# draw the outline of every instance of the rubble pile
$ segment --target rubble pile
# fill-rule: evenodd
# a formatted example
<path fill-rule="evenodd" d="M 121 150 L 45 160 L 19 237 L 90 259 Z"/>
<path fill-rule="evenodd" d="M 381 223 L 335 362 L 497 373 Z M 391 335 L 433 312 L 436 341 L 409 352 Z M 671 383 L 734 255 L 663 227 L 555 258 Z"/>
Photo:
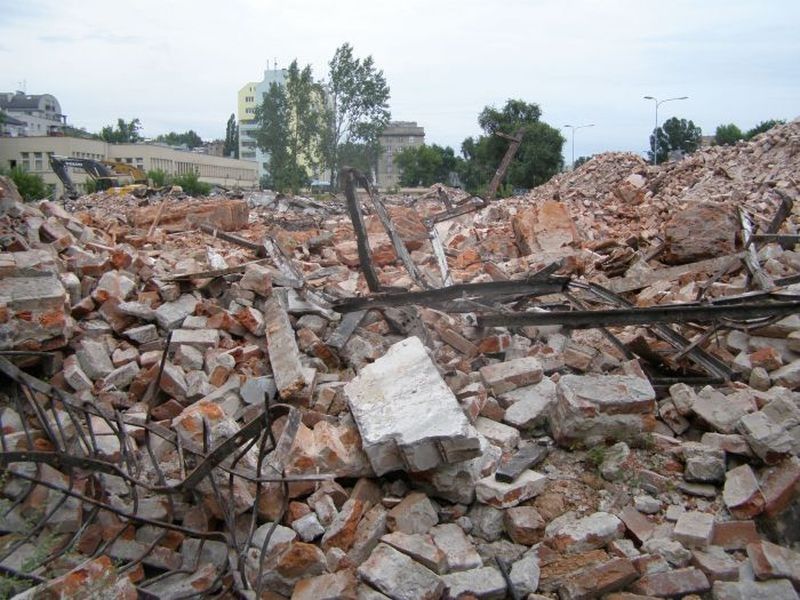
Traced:
<path fill-rule="evenodd" d="M 704 149 L 682 161 L 652 168 L 633 155 L 605 154 L 525 195 L 471 207 L 472 198 L 438 186 L 420 198 L 390 197 L 381 202 L 362 194 L 363 229 L 344 201 L 254 194 L 245 199 L 93 194 L 69 204 L 23 204 L 5 179 L 0 189 L 0 454 L 3 459 L 0 564 L 12 590 L 62 597 L 186 597 L 193 594 L 262 598 L 499 598 L 626 599 L 655 597 L 796 598 L 800 583 L 800 457 L 800 317 L 795 314 L 745 323 L 720 319 L 708 330 L 691 322 L 572 327 L 570 312 L 621 306 L 629 313 L 690 302 L 797 296 L 800 122 L 792 122 L 734 147 Z M 557 313 L 557 324 L 501 324 L 504 317 Z"/>

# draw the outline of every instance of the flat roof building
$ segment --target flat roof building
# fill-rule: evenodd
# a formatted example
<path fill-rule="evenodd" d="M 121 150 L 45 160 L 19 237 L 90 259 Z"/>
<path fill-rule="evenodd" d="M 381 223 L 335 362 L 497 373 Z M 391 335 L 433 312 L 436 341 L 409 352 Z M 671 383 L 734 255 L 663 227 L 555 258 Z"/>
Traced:
<path fill-rule="evenodd" d="M 258 125 L 255 119 L 256 106 L 262 104 L 272 82 L 282 86 L 286 79 L 287 69 L 266 69 L 262 80 L 258 82 L 247 82 L 238 92 L 237 113 L 239 128 L 239 157 L 243 160 L 254 161 L 257 165 L 259 178 L 269 171 L 269 155 L 257 147 L 255 136 Z"/>
<path fill-rule="evenodd" d="M 376 183 L 377 187 L 384 190 L 399 187 L 400 170 L 395 163 L 395 156 L 405 148 L 423 145 L 425 134 L 423 127 L 418 126 L 416 122 L 395 121 L 389 123 L 379 138 L 381 148 L 376 173 Z"/>
<path fill-rule="evenodd" d="M 46 183 L 55 185 L 59 196 L 64 190 L 60 181 L 49 165 L 49 154 L 98 160 L 111 160 L 135 166 L 145 171 L 161 170 L 170 175 L 182 175 L 195 171 L 200 181 L 227 187 L 256 188 L 258 184 L 258 173 L 256 164 L 248 161 L 176 149 L 156 144 L 112 144 L 100 140 L 65 137 L 4 137 L 0 143 L 0 168 L 18 168 L 40 175 Z M 88 177 L 82 170 L 71 170 L 70 175 L 77 187 L 85 191 Z"/>

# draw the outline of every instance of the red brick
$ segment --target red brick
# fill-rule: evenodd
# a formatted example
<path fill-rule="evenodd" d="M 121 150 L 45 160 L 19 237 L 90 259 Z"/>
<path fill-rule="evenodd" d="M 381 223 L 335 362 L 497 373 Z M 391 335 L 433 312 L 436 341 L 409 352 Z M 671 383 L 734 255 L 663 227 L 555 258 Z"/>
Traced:
<path fill-rule="evenodd" d="M 800 569 L 796 565 L 800 564 L 800 554 L 788 549 L 766 541 L 747 545 L 747 553 L 754 571 L 756 578 L 760 580 L 788 578 L 796 588 L 800 587 Z"/>
<path fill-rule="evenodd" d="M 748 544 L 760 542 L 760 537 L 757 531 L 756 526 L 754 521 L 746 520 L 748 521 L 739 521 L 719 522 L 715 523 L 712 538 L 712 545 L 719 546 L 727 550 L 736 550 L 745 549 Z"/>
<path fill-rule="evenodd" d="M 616 558 L 604 563 L 584 570 L 569 578 L 559 590 L 560 598 L 564 600 L 589 600 L 603 594 L 624 588 L 638 577 L 638 573 L 629 558 Z"/>
<path fill-rule="evenodd" d="M 790 457 L 776 465 L 764 469 L 760 474 L 761 484 L 761 491 L 765 499 L 765 514 L 769 517 L 775 516 L 781 512 L 794 500 L 797 495 L 800 482 L 800 460 L 795 457 Z"/>
<path fill-rule="evenodd" d="M 639 544 L 643 543 L 650 538 L 655 528 L 655 524 L 632 506 L 627 506 L 618 516 L 625 525 L 627 532 L 631 538 Z"/>
<path fill-rule="evenodd" d="M 711 586 L 705 574 L 697 568 L 687 568 L 646 575 L 631 586 L 630 590 L 636 593 L 653 596 L 664 597 L 680 596 L 695 593 L 701 593 L 709 590 Z"/>

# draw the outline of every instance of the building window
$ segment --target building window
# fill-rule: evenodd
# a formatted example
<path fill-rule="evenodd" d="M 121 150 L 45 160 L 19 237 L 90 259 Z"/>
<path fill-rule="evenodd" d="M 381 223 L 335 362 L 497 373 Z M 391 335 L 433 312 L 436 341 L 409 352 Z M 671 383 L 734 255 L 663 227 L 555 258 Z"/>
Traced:
<path fill-rule="evenodd" d="M 24 152 L 20 154 L 22 159 L 21 162 L 21 167 L 23 171 L 30 171 L 30 162 L 29 153 L 25 152 Z"/>
<path fill-rule="evenodd" d="M 41 152 L 34 152 L 34 171 L 42 171 L 44 167 L 43 166 L 43 157 Z"/>

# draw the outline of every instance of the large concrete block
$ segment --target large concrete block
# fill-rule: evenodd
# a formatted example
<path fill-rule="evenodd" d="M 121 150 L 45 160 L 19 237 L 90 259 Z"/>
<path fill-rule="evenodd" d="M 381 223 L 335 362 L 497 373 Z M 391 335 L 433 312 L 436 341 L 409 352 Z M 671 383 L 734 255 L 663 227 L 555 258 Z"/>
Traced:
<path fill-rule="evenodd" d="M 7 303 L 8 308 L 15 311 L 43 311 L 53 309 L 62 309 L 67 298 L 66 291 L 59 279 L 54 276 L 35 276 L 31 277 L 7 277 L 0 279 L 0 297 L 5 297 L 9 299 Z"/>
<path fill-rule="evenodd" d="M 364 449 L 377 475 L 400 469 L 415 472 L 434 468 L 442 464 L 460 462 L 476 456 L 480 453 L 478 433 L 469 423 L 452 391 L 446 384 L 418 338 L 412 337 L 391 346 L 384 356 L 362 369 L 358 376 L 343 387 L 348 403 L 361 435 Z"/>
<path fill-rule="evenodd" d="M 0 350 L 19 348 L 27 350 L 50 350 L 62 345 L 71 332 L 65 308 L 67 293 L 61 282 L 55 275 L 26 277 L 0 277 Z"/>
<path fill-rule="evenodd" d="M 566 375 L 559 380 L 557 387 L 557 402 L 551 414 L 551 426 L 555 440 L 561 445 L 567 447 L 579 442 L 588 445 L 608 439 L 623 440 L 633 438 L 655 427 L 655 392 L 648 380 L 629 375 Z"/>

